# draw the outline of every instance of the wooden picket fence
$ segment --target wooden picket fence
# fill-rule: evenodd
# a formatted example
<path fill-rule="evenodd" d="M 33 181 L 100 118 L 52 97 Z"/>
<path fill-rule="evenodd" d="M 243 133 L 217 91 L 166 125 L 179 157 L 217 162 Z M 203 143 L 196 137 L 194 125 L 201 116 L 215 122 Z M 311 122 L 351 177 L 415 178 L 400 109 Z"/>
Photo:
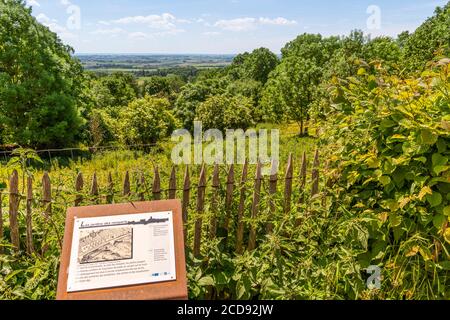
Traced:
<path fill-rule="evenodd" d="M 186 166 L 182 185 L 179 188 L 175 167 L 172 168 L 167 189 L 163 190 L 161 186 L 161 177 L 158 167 L 154 167 L 153 178 L 151 188 L 152 200 L 161 200 L 166 192 L 168 199 L 176 199 L 177 193 L 181 196 L 183 221 L 185 225 L 184 232 L 185 239 L 188 239 L 186 227 L 190 211 L 196 212 L 192 248 L 195 256 L 200 256 L 204 221 L 205 204 L 207 203 L 207 165 L 202 165 L 197 185 L 191 184 L 191 174 L 188 166 Z M 248 161 L 243 165 L 239 181 L 235 182 L 235 165 L 230 165 L 227 169 L 226 185 L 221 187 L 226 191 L 223 201 L 226 215 L 223 219 L 223 228 L 228 231 L 231 221 L 236 224 L 236 237 L 235 250 L 239 255 L 246 249 L 250 251 L 256 249 L 257 229 L 253 226 L 246 226 L 244 217 L 246 216 L 246 200 L 248 196 L 249 166 Z M 17 253 L 21 252 L 21 245 L 19 229 L 19 206 L 21 199 L 26 201 L 25 219 L 26 237 L 25 245 L 27 254 L 35 252 L 33 245 L 33 225 L 32 216 L 34 196 L 32 177 L 26 177 L 26 194 L 19 194 L 19 177 L 18 172 L 14 170 L 9 181 L 9 189 L 0 191 L 0 240 L 4 240 L 4 225 L 2 208 L 3 198 L 8 197 L 9 207 L 8 211 L 10 240 L 12 247 Z M 292 208 L 293 185 L 294 179 L 299 179 L 298 184 L 299 190 L 305 190 L 308 179 L 311 184 L 310 192 L 312 197 L 319 195 L 320 164 L 318 151 L 315 152 L 310 181 L 307 176 L 307 156 L 304 152 L 298 178 L 294 176 L 294 166 L 292 153 L 288 158 L 284 178 L 283 207 L 284 213 L 288 214 Z M 215 165 L 212 174 L 210 196 L 210 207 L 213 212 L 208 227 L 208 237 L 215 239 L 218 227 L 217 204 L 221 195 L 218 191 L 221 186 L 219 165 Z M 267 178 L 262 176 L 262 166 L 259 162 L 256 167 L 249 217 L 256 219 L 260 211 L 262 181 Z M 42 178 L 42 189 L 40 195 L 41 209 L 45 218 L 51 223 L 52 209 L 52 186 L 49 174 L 45 172 Z M 78 173 L 75 183 L 75 195 L 73 205 L 80 206 L 85 200 L 82 191 L 85 187 L 85 181 L 82 173 Z M 93 173 L 88 200 L 94 204 L 101 204 L 102 200 L 100 195 L 97 174 Z M 146 201 L 146 193 L 140 186 L 147 184 L 143 173 L 136 179 L 137 193 L 133 195 L 140 201 Z M 278 192 L 280 179 L 276 173 L 268 177 L 269 195 L 273 196 Z M 122 195 L 126 198 L 132 196 L 130 173 L 126 172 L 123 182 Z M 106 203 L 112 203 L 114 196 L 114 182 L 110 172 L 108 176 Z M 236 193 L 238 197 L 237 212 L 233 212 L 233 198 Z M 269 204 L 272 213 L 276 210 L 275 201 L 270 197 Z M 266 226 L 266 232 L 271 234 L 274 225 L 269 221 Z M 303 191 L 298 199 L 299 203 L 306 202 Z M 248 243 L 244 245 L 245 233 L 248 228 Z M 326 194 L 324 190 L 322 199 L 326 200 Z M 63 240 L 58 238 L 61 245 Z"/>

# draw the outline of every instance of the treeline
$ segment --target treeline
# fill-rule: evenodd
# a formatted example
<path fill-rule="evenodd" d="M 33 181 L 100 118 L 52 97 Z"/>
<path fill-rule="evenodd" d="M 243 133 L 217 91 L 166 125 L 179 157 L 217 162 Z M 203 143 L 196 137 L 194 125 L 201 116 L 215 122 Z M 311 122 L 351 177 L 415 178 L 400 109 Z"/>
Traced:
<path fill-rule="evenodd" d="M 195 119 L 203 121 L 205 129 L 247 128 L 261 121 L 270 122 L 297 121 L 300 135 L 308 135 L 308 125 L 312 120 L 325 119 L 330 109 L 331 89 L 336 81 L 356 75 L 364 68 L 365 72 L 374 73 L 381 64 L 387 72 L 394 74 L 418 74 L 425 69 L 427 62 L 438 56 L 448 54 L 450 41 L 450 4 L 436 10 L 435 14 L 413 33 L 404 32 L 396 38 L 380 37 L 372 39 L 358 30 L 345 37 L 324 37 L 312 34 L 302 34 L 283 48 L 281 58 L 264 48 L 238 55 L 230 66 L 222 69 L 212 69 L 184 75 L 163 74 L 140 80 L 132 74 L 118 73 L 107 76 L 99 76 L 82 70 L 81 64 L 73 56 L 73 50 L 61 42 L 59 38 L 46 27 L 38 23 L 22 0 L 0 0 L 0 116 L 0 144 L 16 144 L 35 148 L 68 146 L 81 144 L 96 145 L 119 143 L 149 144 L 165 137 L 178 127 L 191 129 Z M 189 67 L 186 72 L 194 72 Z"/>

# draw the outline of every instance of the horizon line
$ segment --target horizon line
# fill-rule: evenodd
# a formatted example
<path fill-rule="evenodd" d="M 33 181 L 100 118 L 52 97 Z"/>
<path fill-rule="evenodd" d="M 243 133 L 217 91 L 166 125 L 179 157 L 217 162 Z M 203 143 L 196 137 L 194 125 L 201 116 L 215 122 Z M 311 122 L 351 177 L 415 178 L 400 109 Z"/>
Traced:
<path fill-rule="evenodd" d="M 241 53 L 182 53 L 184 52 L 178 53 L 161 53 L 157 52 L 151 53 L 128 53 L 124 52 L 122 53 L 102 52 L 95 52 L 91 53 L 83 52 L 75 52 L 74 55 L 230 55 L 228 56 L 237 55 Z"/>

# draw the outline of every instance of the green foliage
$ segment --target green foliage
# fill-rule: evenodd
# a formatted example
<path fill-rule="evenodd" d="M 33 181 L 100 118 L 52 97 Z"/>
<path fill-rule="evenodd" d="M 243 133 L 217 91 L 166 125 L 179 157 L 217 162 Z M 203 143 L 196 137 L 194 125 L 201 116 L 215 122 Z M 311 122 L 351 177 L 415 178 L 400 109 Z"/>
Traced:
<path fill-rule="evenodd" d="M 267 82 L 269 75 L 276 67 L 279 61 L 277 56 L 268 49 L 264 48 L 255 49 L 252 53 L 247 53 L 241 54 L 235 57 L 232 64 L 229 68 L 229 74 L 235 79 L 247 79 L 260 82 L 263 86 Z"/>
<path fill-rule="evenodd" d="M 204 129 L 217 129 L 223 131 L 227 129 L 246 129 L 254 124 L 252 114 L 253 105 L 250 99 L 240 96 L 215 95 L 210 97 L 198 107 L 196 119 L 202 121 Z"/>
<path fill-rule="evenodd" d="M 177 126 L 177 122 L 170 108 L 170 104 L 168 100 L 164 98 L 158 98 L 148 96 L 133 101 L 125 108 L 120 111 L 118 120 L 119 124 L 119 128 L 118 133 L 120 138 L 124 145 L 131 144 L 151 144 L 172 134 Z"/>
<path fill-rule="evenodd" d="M 332 37 L 324 38 L 319 34 L 306 34 L 306 33 L 299 36 L 294 40 L 286 44 L 282 51 L 283 59 L 291 57 L 296 57 L 297 59 L 312 60 L 317 65 L 322 65 L 330 59 L 336 50 L 340 48 L 341 44 L 339 37 Z"/>
<path fill-rule="evenodd" d="M 214 78 L 203 79 L 193 83 L 188 83 L 182 90 L 175 104 L 175 114 L 182 122 L 183 128 L 190 130 L 193 130 L 193 123 L 196 115 L 197 109 L 202 102 L 206 101 L 209 96 L 223 94 L 225 91 L 229 83 L 228 79 L 224 78 Z"/>
<path fill-rule="evenodd" d="M 305 123 L 309 118 L 309 110 L 318 84 L 319 84 L 323 69 L 312 60 L 302 59 L 295 57 L 283 58 L 282 62 L 272 74 L 263 92 L 262 107 L 264 114 L 270 118 L 280 121 L 282 115 L 300 124 L 300 134 L 305 134 Z"/>
<path fill-rule="evenodd" d="M 330 158 L 333 164 L 336 185 L 334 189 L 337 199 L 334 210 L 338 212 L 345 210 L 356 216 L 376 219 L 375 223 L 369 224 L 369 242 L 368 251 L 358 257 L 362 266 L 379 265 L 386 269 L 385 281 L 390 285 L 389 292 L 399 298 L 448 298 L 448 292 L 442 288 L 449 287 L 447 272 L 450 255 L 448 207 L 450 203 L 450 167 L 448 163 L 450 139 L 450 80 L 449 59 L 444 59 L 435 64 L 423 73 L 420 78 L 402 78 L 396 75 L 390 75 L 381 67 L 377 68 L 377 75 L 359 71 L 359 76 L 335 82 L 333 111 L 328 114 L 329 124 L 326 129 L 327 143 L 334 156 Z M 420 273 L 420 281 L 416 280 Z"/>
<path fill-rule="evenodd" d="M 22 1 L 12 0 L 1 0 L 0 5 L 0 122 L 3 128 L 4 140 L 26 146 L 35 147 L 43 147 L 68 146 L 77 140 L 82 122 L 77 108 L 80 98 L 83 78 L 81 65 L 71 55 L 73 50 L 61 42 L 57 35 L 41 24 L 31 15 L 31 9 L 27 9 Z"/>
<path fill-rule="evenodd" d="M 447 3 L 445 6 L 437 8 L 433 17 L 430 18 L 420 26 L 417 29 L 414 33 L 408 36 L 406 34 L 402 34 L 401 41 L 403 45 L 403 57 L 406 67 L 412 72 L 417 70 L 420 72 L 426 67 L 426 63 L 434 58 L 436 52 L 441 49 L 443 50 L 442 54 L 448 56 L 450 52 L 450 3 Z"/>
<path fill-rule="evenodd" d="M 384 63 L 385 67 L 394 66 L 400 62 L 401 56 L 401 50 L 397 42 L 393 39 L 389 37 L 377 37 L 371 41 L 366 44 L 363 50 L 363 57 L 366 61 L 371 62 L 375 59 Z"/>
<path fill-rule="evenodd" d="M 23 148 L 16 148 L 11 154 L 12 158 L 8 161 L 7 167 L 14 169 L 20 170 L 25 173 L 29 176 L 31 176 L 31 172 L 28 167 L 31 167 L 31 161 L 42 163 L 42 159 L 39 156 L 35 150 Z"/>
<path fill-rule="evenodd" d="M 5 300 L 14 300 L 18 299 L 27 300 L 47 300 L 54 299 L 56 295 L 56 291 L 59 263 L 59 259 L 57 255 L 50 255 L 44 258 L 34 256 L 23 259 L 20 259 L 16 256 L 0 255 L 0 299 Z"/>
<path fill-rule="evenodd" d="M 132 75 L 124 73 L 114 73 L 112 75 L 100 78 L 98 86 L 104 87 L 99 90 L 97 89 L 96 91 L 98 95 L 97 98 L 100 103 L 99 106 L 103 106 L 110 109 L 111 114 L 116 114 L 120 108 L 126 106 L 137 97 L 138 91 L 137 83 L 135 79 Z"/>
<path fill-rule="evenodd" d="M 146 94 L 163 98 L 168 98 L 171 102 L 174 101 L 184 85 L 185 84 L 181 77 L 177 76 L 157 77 L 156 76 L 148 78 L 144 81 L 143 88 L 144 95 Z"/>
<path fill-rule="evenodd" d="M 252 112 L 252 116 L 255 122 L 261 122 L 263 116 L 262 111 L 260 107 L 260 103 L 261 95 L 263 87 L 261 82 L 253 80 L 238 80 L 230 83 L 226 90 L 226 94 L 230 96 L 241 96 L 250 99 L 253 105 Z"/>
<path fill-rule="evenodd" d="M 118 120 L 110 115 L 106 110 L 102 109 L 94 109 L 89 116 L 89 145 L 96 147 L 104 145 L 108 145 L 113 144 L 118 141 L 118 134 L 117 130 L 119 130 Z"/>

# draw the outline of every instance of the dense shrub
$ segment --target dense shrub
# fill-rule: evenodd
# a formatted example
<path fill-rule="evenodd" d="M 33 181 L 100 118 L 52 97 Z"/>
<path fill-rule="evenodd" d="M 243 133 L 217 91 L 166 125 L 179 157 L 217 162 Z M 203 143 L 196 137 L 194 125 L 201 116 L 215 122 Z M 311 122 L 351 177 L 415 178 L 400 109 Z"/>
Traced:
<path fill-rule="evenodd" d="M 245 129 L 254 124 L 252 114 L 252 110 L 253 106 L 251 100 L 245 97 L 241 96 L 232 97 L 224 95 L 216 95 L 209 98 L 198 107 L 196 120 L 202 121 L 203 129 L 218 129 L 224 131 L 227 129 Z"/>
<path fill-rule="evenodd" d="M 334 168 L 335 182 L 334 190 L 336 197 L 333 210 L 337 212 L 349 212 L 369 221 L 367 225 L 369 233 L 366 243 L 367 251 L 358 257 L 362 267 L 377 265 L 383 268 L 383 292 L 387 297 L 391 292 L 398 298 L 448 298 L 450 262 L 450 169 L 448 161 L 450 157 L 450 80 L 449 59 L 444 59 L 432 66 L 418 78 L 403 78 L 386 74 L 378 64 L 376 76 L 366 72 L 364 67 L 358 72 L 359 76 L 335 82 L 333 112 L 328 115 L 330 124 L 326 129 L 328 147 L 334 155 L 330 159 Z"/>
<path fill-rule="evenodd" d="M 224 93 L 229 82 L 226 78 L 214 78 L 212 79 L 203 79 L 193 83 L 189 83 L 185 86 L 182 89 L 175 104 L 175 114 L 182 122 L 183 127 L 189 130 L 193 130 L 193 124 L 199 105 L 203 102 L 210 96 Z"/>
<path fill-rule="evenodd" d="M 120 138 L 124 144 L 148 144 L 157 142 L 157 141 L 170 135 L 176 128 L 177 122 L 170 108 L 170 104 L 168 100 L 164 98 L 158 98 L 147 96 L 143 98 L 135 100 L 120 112 L 119 117 Z"/>

